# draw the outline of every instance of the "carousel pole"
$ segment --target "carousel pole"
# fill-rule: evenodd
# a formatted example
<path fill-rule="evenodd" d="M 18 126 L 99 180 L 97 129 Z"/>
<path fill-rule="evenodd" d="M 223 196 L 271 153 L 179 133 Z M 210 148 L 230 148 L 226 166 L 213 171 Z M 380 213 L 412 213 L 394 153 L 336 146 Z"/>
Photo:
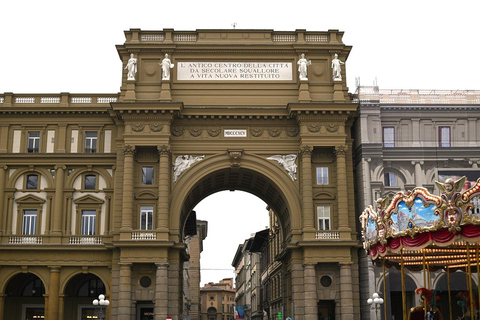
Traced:
<path fill-rule="evenodd" d="M 474 307 L 473 292 L 472 287 L 471 270 L 471 266 L 470 255 L 469 244 L 467 241 L 467 257 L 468 277 L 468 281 L 467 283 L 469 288 L 470 304 L 470 309 L 471 319 L 474 319 Z"/>
<path fill-rule="evenodd" d="M 449 266 L 447 266 L 446 269 L 447 273 L 448 287 L 448 292 L 449 306 L 450 320 L 453 320 L 452 309 L 452 300 L 451 296 L 450 279 L 450 275 Z"/>
<path fill-rule="evenodd" d="M 385 318 L 383 319 L 387 320 L 387 303 L 386 286 L 386 270 L 385 261 L 385 257 L 383 257 L 383 280 L 384 278 L 383 285 L 383 295 L 385 303 L 384 306 L 384 314 Z"/>
<path fill-rule="evenodd" d="M 478 305 L 480 309 L 480 290 L 478 289 L 478 285 L 480 285 L 480 269 L 479 252 L 479 244 L 480 243 L 476 242 L 476 254 L 477 270 L 476 268 L 477 274 L 477 291 L 479 303 Z"/>
<path fill-rule="evenodd" d="M 425 249 L 422 249 L 423 257 L 423 272 L 424 288 L 427 288 L 426 275 L 427 270 L 426 269 L 426 262 Z M 427 312 L 427 304 L 425 296 L 423 300 L 424 310 L 424 317 L 426 320 Z"/>
<path fill-rule="evenodd" d="M 402 300 L 403 316 L 403 320 L 407 320 L 406 300 L 406 296 L 405 277 L 405 267 L 404 263 L 403 254 L 404 249 L 402 246 L 401 251 L 401 270 L 402 290 Z"/>

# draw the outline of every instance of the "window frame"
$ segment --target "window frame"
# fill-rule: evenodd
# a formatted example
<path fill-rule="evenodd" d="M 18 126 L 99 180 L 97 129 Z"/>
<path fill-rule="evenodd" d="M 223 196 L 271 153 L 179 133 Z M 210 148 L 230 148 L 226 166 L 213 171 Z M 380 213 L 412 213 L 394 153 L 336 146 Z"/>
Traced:
<path fill-rule="evenodd" d="M 148 165 L 150 166 L 142 166 L 141 169 L 141 175 L 142 179 L 141 184 L 144 185 L 148 186 L 156 184 L 155 183 L 155 167 L 152 165 Z M 151 178 L 151 183 L 145 183 L 149 181 L 146 181 L 147 173 L 144 169 L 151 168 L 151 177 L 148 178 Z"/>
<path fill-rule="evenodd" d="M 27 190 L 39 190 L 40 188 L 40 175 L 35 173 L 28 173 L 30 174 L 25 174 L 25 184 L 24 189 Z M 36 187 L 34 188 L 29 188 L 29 177 L 36 177 L 37 179 L 36 183 Z"/>
<path fill-rule="evenodd" d="M 332 225 L 332 206 L 327 204 L 318 204 L 320 205 L 316 205 L 316 217 L 317 231 L 328 231 L 333 230 Z M 322 217 L 322 226 L 325 227 L 326 224 L 323 222 L 328 221 L 328 228 L 319 228 L 321 227 L 320 220 L 319 212 L 319 208 L 328 208 L 328 218 Z"/>
<path fill-rule="evenodd" d="M 84 173 L 82 177 L 82 190 L 98 190 L 98 174 L 92 173 Z M 95 184 L 93 188 L 87 188 L 87 177 L 95 177 Z"/>
<path fill-rule="evenodd" d="M 28 208 L 24 208 L 23 210 L 22 208 L 21 221 L 21 235 L 31 236 L 38 235 L 39 233 L 39 214 L 38 209 Z M 25 231 L 26 227 L 25 223 L 26 217 L 26 212 L 28 211 L 33 211 L 35 212 L 34 216 L 32 213 L 28 216 L 33 216 L 35 217 L 34 222 L 33 233 L 26 233 Z M 31 227 L 28 229 L 32 229 Z"/>
<path fill-rule="evenodd" d="M 155 214 L 154 216 L 155 208 L 153 205 L 142 205 L 140 206 L 139 215 L 139 230 L 145 231 L 149 231 L 154 230 L 155 225 L 154 224 L 155 218 L 154 220 Z M 149 210 L 145 208 L 151 208 L 151 229 L 145 228 L 144 230 L 142 227 L 142 219 L 144 211 L 146 214 Z"/>
<path fill-rule="evenodd" d="M 329 173 L 329 168 L 327 165 L 326 167 L 318 166 L 315 171 L 316 175 L 316 184 L 319 185 L 328 185 L 330 184 Z M 324 176 L 322 171 L 323 171 L 325 171 L 321 169 L 326 169 L 326 176 Z M 320 177 L 319 174 L 319 168 L 321 173 L 322 172 L 322 175 Z M 319 177 L 321 181 L 319 181 Z M 324 181 L 323 180 L 326 180 L 326 182 Z"/>
<path fill-rule="evenodd" d="M 394 172 L 388 171 L 386 172 L 384 172 L 384 186 L 387 187 L 397 187 L 398 183 L 397 182 L 397 176 Z M 388 174 L 388 178 L 387 180 L 387 176 Z M 392 182 L 392 180 L 393 181 L 393 185 Z M 388 184 L 387 182 L 388 180 Z M 393 177 L 393 180 L 392 179 Z"/>
<path fill-rule="evenodd" d="M 28 130 L 27 133 L 27 143 L 26 148 L 27 153 L 40 153 L 41 135 L 41 131 Z M 30 135 L 34 133 L 38 134 L 38 136 L 32 136 Z M 31 148 L 30 146 L 30 142 L 33 141 L 32 144 Z"/>
<path fill-rule="evenodd" d="M 393 126 L 386 126 L 382 127 L 382 146 L 386 148 L 394 148 L 395 146 L 395 127 Z M 387 134 L 386 130 L 392 130 L 391 135 L 391 141 L 386 139 Z"/>
<path fill-rule="evenodd" d="M 452 135 L 451 128 L 450 126 L 439 126 L 438 128 L 438 132 L 439 136 L 438 137 L 439 147 L 444 148 L 448 148 L 452 147 L 452 143 L 451 139 Z M 448 141 L 444 141 L 444 137 L 443 132 L 444 129 L 448 129 Z M 448 146 L 443 144 L 447 144 L 448 142 Z"/>
<path fill-rule="evenodd" d="M 97 210 L 91 209 L 81 209 L 80 214 L 80 230 L 79 235 L 84 236 L 96 236 L 97 234 L 97 223 L 98 225 L 97 217 L 98 213 Z M 85 227 L 84 223 L 86 219 L 84 213 L 87 213 L 85 212 L 89 212 L 88 216 L 90 216 L 94 218 L 89 220 L 93 220 L 93 229 L 93 234 L 85 234 L 84 231 Z M 88 230 L 92 229 L 90 226 Z M 95 214 L 90 214 L 93 213 Z"/>
<path fill-rule="evenodd" d="M 84 133 L 84 153 L 98 153 L 99 145 L 99 132 L 97 131 L 85 130 Z M 88 134 L 90 133 L 94 133 L 96 137 L 89 137 Z"/>

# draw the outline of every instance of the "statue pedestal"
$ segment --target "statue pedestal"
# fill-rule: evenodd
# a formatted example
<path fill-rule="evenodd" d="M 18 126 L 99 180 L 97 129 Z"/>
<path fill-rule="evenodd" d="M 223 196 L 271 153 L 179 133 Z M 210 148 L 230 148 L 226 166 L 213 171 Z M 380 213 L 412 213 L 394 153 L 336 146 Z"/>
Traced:
<path fill-rule="evenodd" d="M 161 87 L 160 97 L 159 100 L 162 101 L 172 101 L 170 85 L 171 84 L 167 81 L 169 80 L 162 80 Z"/>
<path fill-rule="evenodd" d="M 343 90 L 343 84 L 341 79 L 335 79 L 334 82 L 334 88 L 333 101 L 338 102 L 344 102 L 345 100 L 345 98 Z"/>
<path fill-rule="evenodd" d="M 125 101 L 136 101 L 135 84 L 135 80 L 127 80 L 127 90 L 125 96 Z"/>
<path fill-rule="evenodd" d="M 298 102 L 310 102 L 311 100 L 310 94 L 309 91 L 308 83 L 306 82 L 301 81 L 300 84 L 299 89 L 299 93 Z"/>

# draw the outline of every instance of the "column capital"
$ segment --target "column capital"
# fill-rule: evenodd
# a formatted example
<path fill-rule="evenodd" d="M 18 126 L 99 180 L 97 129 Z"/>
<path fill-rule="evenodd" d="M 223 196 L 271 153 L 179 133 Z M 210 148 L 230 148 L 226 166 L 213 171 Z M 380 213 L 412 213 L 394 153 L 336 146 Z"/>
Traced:
<path fill-rule="evenodd" d="M 160 263 L 155 263 L 155 264 L 157 268 L 158 269 L 163 268 L 161 267 L 166 268 L 167 268 L 171 265 L 167 262 L 162 262 Z"/>
<path fill-rule="evenodd" d="M 337 157 L 340 156 L 346 156 L 346 155 L 348 148 L 346 145 L 337 145 L 336 147 L 335 145 L 335 150 L 334 152 Z"/>
<path fill-rule="evenodd" d="M 58 273 L 60 272 L 61 266 L 48 266 L 48 269 L 49 267 L 51 273 L 56 273 L 54 272 Z"/>
<path fill-rule="evenodd" d="M 61 169 L 62 170 L 66 170 L 66 166 L 62 164 L 58 164 L 53 168 L 57 171 Z"/>
<path fill-rule="evenodd" d="M 126 145 L 123 147 L 123 151 L 124 155 L 134 156 L 136 152 L 136 147 L 133 145 Z"/>
<path fill-rule="evenodd" d="M 313 147 L 309 145 L 302 145 L 299 150 L 299 154 L 302 156 L 311 156 L 313 151 Z"/>
<path fill-rule="evenodd" d="M 161 157 L 161 155 L 165 155 L 170 156 L 171 154 L 171 149 L 169 145 L 160 145 L 162 146 L 157 146 L 158 153 Z"/>

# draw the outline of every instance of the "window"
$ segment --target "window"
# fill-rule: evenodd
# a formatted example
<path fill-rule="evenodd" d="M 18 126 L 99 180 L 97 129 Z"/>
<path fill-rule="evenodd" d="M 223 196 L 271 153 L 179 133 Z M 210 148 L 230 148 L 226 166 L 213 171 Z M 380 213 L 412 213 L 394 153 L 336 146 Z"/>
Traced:
<path fill-rule="evenodd" d="M 85 134 L 85 153 L 96 153 L 97 149 L 97 132 L 93 131 L 86 131 Z"/>
<path fill-rule="evenodd" d="M 317 184 L 320 185 L 325 185 L 329 183 L 328 180 L 328 167 L 317 167 L 316 170 Z"/>
<path fill-rule="evenodd" d="M 37 153 L 39 152 L 40 138 L 40 132 L 36 131 L 37 132 L 28 132 L 28 141 L 27 152 L 30 153 Z"/>
<path fill-rule="evenodd" d="M 33 209 L 27 209 L 23 211 L 22 235 L 34 235 L 36 234 L 37 222 L 37 210 Z"/>
<path fill-rule="evenodd" d="M 143 230 L 152 230 L 153 228 L 153 206 L 143 206 L 141 207 L 140 218 L 140 229 Z"/>
<path fill-rule="evenodd" d="M 154 169 L 155 168 L 147 166 L 149 167 L 142 167 L 142 184 L 147 185 L 153 185 L 154 177 Z"/>
<path fill-rule="evenodd" d="M 451 142 L 450 127 L 439 127 L 439 143 L 440 147 L 451 147 Z"/>
<path fill-rule="evenodd" d="M 26 189 L 38 189 L 38 175 L 33 175 L 33 174 L 31 175 L 27 175 L 26 180 Z"/>
<path fill-rule="evenodd" d="M 82 210 L 81 225 L 81 235 L 95 235 L 96 215 L 96 211 L 94 210 Z"/>
<path fill-rule="evenodd" d="M 318 230 L 330 230 L 330 206 L 317 206 L 317 212 L 318 226 Z"/>
<path fill-rule="evenodd" d="M 386 147 L 395 147 L 395 132 L 394 127 L 384 127 L 383 130 L 383 146 Z"/>
<path fill-rule="evenodd" d="M 385 172 L 384 175 L 384 186 L 388 187 L 392 187 L 396 186 L 396 177 L 394 173 L 390 172 Z"/>
<path fill-rule="evenodd" d="M 96 188 L 96 175 L 85 175 L 84 178 L 84 189 L 91 189 L 95 190 Z"/>

